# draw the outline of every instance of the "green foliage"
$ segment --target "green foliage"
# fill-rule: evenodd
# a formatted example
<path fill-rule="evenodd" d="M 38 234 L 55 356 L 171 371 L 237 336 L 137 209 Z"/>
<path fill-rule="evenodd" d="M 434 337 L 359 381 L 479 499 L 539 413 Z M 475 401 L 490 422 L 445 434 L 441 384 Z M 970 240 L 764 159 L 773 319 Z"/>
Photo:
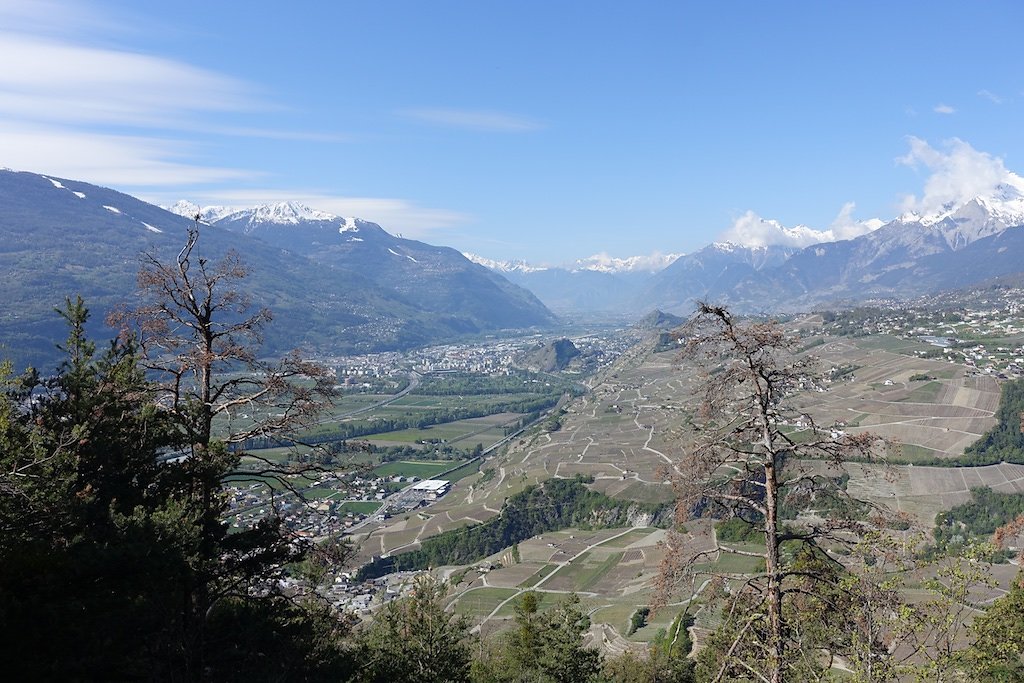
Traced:
<path fill-rule="evenodd" d="M 718 522 L 715 526 L 715 531 L 717 536 L 720 541 L 732 542 L 763 542 L 763 531 L 753 524 L 739 517 L 734 517 L 724 521 Z"/>
<path fill-rule="evenodd" d="M 973 641 L 964 658 L 968 668 L 981 680 L 1003 683 L 1019 683 L 1024 680 L 1024 577 L 1018 576 L 1009 593 L 993 602 L 984 613 L 975 619 L 971 626 Z"/>
<path fill-rule="evenodd" d="M 653 348 L 653 353 L 661 353 L 667 351 L 679 351 L 681 347 L 681 339 L 680 335 L 676 333 L 663 331 L 659 333 Z"/>
<path fill-rule="evenodd" d="M 627 631 L 627 635 L 631 635 L 639 629 L 647 625 L 647 619 L 650 613 L 650 608 L 645 606 L 637 608 L 631 616 L 629 627 Z"/>
<path fill-rule="evenodd" d="M 8 364 L 0 374 L 0 618 L 5 635 L 0 644 L 6 674 L 16 680 L 232 680 L 255 668 L 251 656 L 262 652 L 276 663 L 258 668 L 264 678 L 277 666 L 298 678 L 345 670 L 344 655 L 335 644 L 345 627 L 324 612 L 298 607 L 275 589 L 282 567 L 302 554 L 280 531 L 278 522 L 270 519 L 245 532 L 228 535 L 222 516 L 226 502 L 219 481 L 238 458 L 215 441 L 205 445 L 204 456 L 161 462 L 161 455 L 182 447 L 182 433 L 170 411 L 156 407 L 154 386 L 145 379 L 132 341 L 114 341 L 100 354 L 84 333 L 88 313 L 80 298 L 59 311 L 70 329 L 57 375 L 43 381 L 34 371 L 13 379 Z"/>
<path fill-rule="evenodd" d="M 779 515 L 781 519 L 795 520 L 800 512 L 811 509 L 821 516 L 827 518 L 857 520 L 866 520 L 871 511 L 870 506 L 845 494 L 850 474 L 844 473 L 835 477 L 816 476 L 807 478 L 799 486 L 781 487 L 782 499 Z"/>
<path fill-rule="evenodd" d="M 493 467 L 481 469 L 481 476 L 476 485 L 481 487 L 492 480 L 496 474 L 497 468 Z"/>
<path fill-rule="evenodd" d="M 597 650 L 583 647 L 584 635 L 591 625 L 577 594 L 570 594 L 546 612 L 540 612 L 537 594 L 526 591 L 513 605 L 515 614 L 513 628 L 492 642 L 487 643 L 480 656 L 473 662 L 472 679 L 478 683 L 510 683 L 527 681 L 541 683 L 584 683 L 597 680 L 601 669 L 601 654 Z"/>
<path fill-rule="evenodd" d="M 427 576 L 419 576 L 415 582 L 411 595 L 391 602 L 377 613 L 372 625 L 360 634 L 357 649 L 360 671 L 355 680 L 367 683 L 418 683 L 422 681 L 455 682 L 469 680 L 471 644 L 468 618 L 444 611 L 445 585 Z"/>
<path fill-rule="evenodd" d="M 618 501 L 587 488 L 583 478 L 571 479 L 548 479 L 540 485 L 530 486 L 506 500 L 500 514 L 484 523 L 451 530 L 425 540 L 419 549 L 376 560 L 362 567 L 357 574 L 360 580 L 377 577 L 391 572 L 470 563 L 534 536 L 550 531 L 579 526 L 598 528 L 623 526 L 631 510 L 662 514 L 662 507 L 638 502 Z"/>
<path fill-rule="evenodd" d="M 45 382 L 32 372 L 13 380 L 7 367 L 0 412 L 0 616 L 6 634 L 0 643 L 10 675 L 19 678 L 128 678 L 172 668 L 172 644 L 180 619 L 163 607 L 174 593 L 159 581 L 183 569 L 184 559 L 175 546 L 188 542 L 189 529 L 181 523 L 174 501 L 167 500 L 168 481 L 155 459 L 158 451 L 172 443 L 172 432 L 164 414 L 147 402 L 152 393 L 136 366 L 133 345 L 114 342 L 98 359 L 84 332 L 88 314 L 80 298 L 59 311 L 70 328 L 59 373 Z M 17 673 L 19 666 L 26 666 L 24 677 Z"/>
<path fill-rule="evenodd" d="M 1024 431 L 1022 431 L 1022 421 L 1024 414 L 1024 378 L 1003 383 L 1000 404 L 996 413 L 997 425 L 964 451 L 963 464 L 988 464 L 1003 461 L 1020 464 L 1024 462 Z"/>
<path fill-rule="evenodd" d="M 1000 527 L 1010 522 L 1024 513 L 1024 494 L 996 492 L 986 487 L 971 488 L 972 500 L 937 515 L 935 521 L 934 537 L 938 548 L 946 551 L 967 545 L 974 541 L 989 537 Z"/>
<path fill-rule="evenodd" d="M 682 611 L 667 629 L 661 629 L 649 646 L 645 658 L 628 651 L 618 657 L 605 660 L 602 671 L 602 680 L 611 683 L 695 683 L 694 661 L 688 658 L 693 646 L 688 629 L 693 623 L 693 617 Z"/>
<path fill-rule="evenodd" d="M 542 430 L 549 432 L 556 432 L 560 430 L 562 425 L 562 419 L 566 412 L 563 408 L 561 410 L 554 412 L 547 418 L 542 426 Z"/>
<path fill-rule="evenodd" d="M 207 626 L 210 650 L 204 679 L 222 681 L 294 680 L 350 680 L 360 664 L 346 644 L 350 626 L 324 605 L 313 601 L 295 602 L 284 600 L 258 601 L 233 598 L 216 604 Z"/>

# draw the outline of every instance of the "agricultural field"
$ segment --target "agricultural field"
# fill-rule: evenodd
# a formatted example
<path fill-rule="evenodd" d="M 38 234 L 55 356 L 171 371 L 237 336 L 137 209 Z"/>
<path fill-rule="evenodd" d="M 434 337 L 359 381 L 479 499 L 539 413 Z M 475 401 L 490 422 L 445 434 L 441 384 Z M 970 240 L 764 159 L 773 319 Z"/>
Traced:
<path fill-rule="evenodd" d="M 412 445 L 427 442 L 441 442 L 464 449 L 472 449 L 477 443 L 487 446 L 498 441 L 505 436 L 505 428 L 516 423 L 524 416 L 520 413 L 500 413 L 481 417 L 464 419 L 419 429 L 403 429 L 359 438 L 379 446 Z"/>
<path fill-rule="evenodd" d="M 379 501 L 346 501 L 340 505 L 340 512 L 343 514 L 349 512 L 356 514 L 369 515 L 376 511 L 380 506 Z"/>
<path fill-rule="evenodd" d="M 905 447 L 900 455 L 909 461 L 923 457 L 955 457 L 995 424 L 994 412 L 998 406 L 1000 394 L 997 380 L 989 375 L 979 375 L 965 367 L 944 360 L 920 358 L 903 353 L 928 346 L 918 342 L 881 336 L 852 339 L 836 339 L 812 350 L 828 366 L 854 365 L 856 369 L 833 383 L 827 392 L 815 396 L 809 409 L 822 424 L 841 423 L 852 433 L 869 431 Z M 911 380 L 922 376 L 931 378 L 927 380 Z"/>
<path fill-rule="evenodd" d="M 658 503 L 672 501 L 668 477 L 687 451 L 686 425 L 691 418 L 695 379 L 681 367 L 676 352 L 652 353 L 650 344 L 632 349 L 590 384 L 590 392 L 566 404 L 558 428 L 550 432 L 535 426 L 514 439 L 507 448 L 484 459 L 479 469 L 453 482 L 453 489 L 442 499 L 421 510 L 401 515 L 366 529 L 355 540 L 361 543 L 360 557 L 409 549 L 438 532 L 484 521 L 498 513 L 505 499 L 529 485 L 554 477 L 592 476 L 594 490 L 622 499 Z M 805 409 L 817 422 L 854 433 L 871 432 L 889 440 L 895 465 L 847 463 L 848 490 L 858 497 L 908 513 L 925 530 L 931 530 L 936 513 L 969 500 L 971 487 L 987 485 L 1000 492 L 1024 491 L 1024 465 L 1003 464 L 970 468 L 929 467 L 911 463 L 927 458 L 954 458 L 994 425 L 1000 393 L 996 379 L 942 359 L 921 358 L 918 353 L 931 347 L 922 342 L 878 335 L 858 338 L 828 337 L 805 346 L 822 361 L 825 370 L 847 368 L 820 391 L 806 397 Z M 578 592 L 595 622 L 589 637 L 612 652 L 650 640 L 685 607 L 685 599 L 658 613 L 650 624 L 625 637 L 633 610 L 650 602 L 657 572 L 664 555 L 664 531 L 646 528 L 592 530 L 574 529 L 548 533 L 519 543 L 517 554 L 507 550 L 486 560 L 497 568 L 467 570 L 452 599 L 457 609 L 474 617 L 485 634 L 508 626 L 514 597 L 529 589 L 552 601 L 569 592 Z M 710 552 L 706 569 L 739 572 L 756 570 L 756 560 L 717 551 L 717 541 L 707 521 L 687 522 L 691 547 Z M 698 626 L 713 626 L 714 615 L 698 614 Z M 442 576 L 463 570 L 446 567 Z M 799 439 L 799 425 L 792 425 L 794 437 Z"/>
<path fill-rule="evenodd" d="M 378 476 L 385 477 L 396 475 L 406 477 L 414 476 L 423 479 L 429 479 L 442 472 L 456 466 L 459 462 L 449 461 L 416 461 L 396 461 L 385 463 L 373 469 L 373 473 Z"/>
<path fill-rule="evenodd" d="M 474 617 L 483 633 L 488 634 L 508 628 L 514 615 L 513 600 L 528 591 L 536 592 L 542 610 L 572 592 L 579 594 L 594 623 L 589 635 L 590 643 L 614 650 L 635 649 L 655 637 L 658 629 L 667 626 L 686 605 L 682 602 L 669 605 L 654 615 L 649 625 L 626 637 L 630 619 L 637 608 L 649 605 L 653 597 L 653 583 L 664 554 L 661 544 L 665 537 L 664 530 L 648 528 L 629 528 L 594 531 L 575 530 L 547 533 L 519 544 L 519 562 L 508 551 L 489 559 L 484 564 L 501 563 L 498 568 L 487 571 L 475 570 L 465 576 L 450 599 L 458 610 Z M 691 539 L 695 544 L 713 549 L 714 540 L 708 522 L 701 521 L 693 525 Z"/>
<path fill-rule="evenodd" d="M 691 415 L 689 403 L 695 389 L 674 352 L 650 353 L 650 345 L 630 350 L 583 395 L 566 405 L 559 430 L 550 433 L 534 428 L 513 441 L 505 452 L 485 460 L 479 473 L 460 479 L 446 497 L 429 508 L 439 530 L 496 515 L 506 497 L 547 478 L 582 475 L 594 478 L 594 489 L 615 497 L 646 502 L 671 501 L 668 473 L 686 452 L 685 426 Z M 965 366 L 913 356 L 925 343 L 882 336 L 854 338 L 827 338 L 823 343 L 811 345 L 810 351 L 820 358 L 824 367 L 853 366 L 857 369 L 837 379 L 824 392 L 811 395 L 806 408 L 820 424 L 844 423 L 846 431 L 870 431 L 893 441 L 896 456 L 910 460 L 922 457 L 954 457 L 995 423 L 993 413 L 999 401 L 998 383 L 991 377 L 969 375 Z M 969 487 L 958 470 L 931 467 L 895 468 L 900 474 L 896 484 L 882 487 L 887 472 L 863 465 L 850 465 L 852 491 L 864 491 L 872 501 L 890 504 L 914 515 L 927 526 L 938 509 L 967 499 Z M 422 529 L 427 521 L 416 517 L 394 521 L 373 530 L 373 553 L 409 544 L 411 528 Z M 1000 465 L 980 477 L 1001 481 L 1004 489 L 1021 478 L 1014 466 Z M 933 378 L 926 381 L 909 379 L 917 374 Z M 939 495 L 917 495 L 920 487 Z M 412 538 L 425 538 L 419 531 Z M 904 480 L 922 483 L 898 484 Z"/>

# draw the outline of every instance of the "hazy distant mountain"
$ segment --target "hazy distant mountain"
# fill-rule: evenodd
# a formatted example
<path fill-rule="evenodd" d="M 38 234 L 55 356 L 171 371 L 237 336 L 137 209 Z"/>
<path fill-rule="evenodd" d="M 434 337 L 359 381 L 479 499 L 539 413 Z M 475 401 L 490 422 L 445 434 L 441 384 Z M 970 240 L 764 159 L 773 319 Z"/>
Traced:
<path fill-rule="evenodd" d="M 470 261 L 456 250 L 393 236 L 376 224 L 356 218 L 341 218 L 291 201 L 242 210 L 202 209 L 200 215 L 210 217 L 212 225 L 241 233 L 308 258 L 318 264 L 357 273 L 391 292 L 412 306 L 432 314 L 456 331 L 467 332 L 505 328 L 523 328 L 553 323 L 554 317 L 534 295 L 498 274 Z"/>
<path fill-rule="evenodd" d="M 82 294 L 93 313 L 91 328 L 95 334 L 110 336 L 102 321 L 110 307 L 132 299 L 142 251 L 152 252 L 168 260 L 178 254 L 191 220 L 117 191 L 77 181 L 4 170 L 0 172 L 0 283 L 4 296 L 0 316 L 0 356 L 13 359 L 18 366 L 33 363 L 46 367 L 55 356 L 54 343 L 63 339 L 65 330 L 53 310 L 67 296 Z M 509 283 L 496 283 L 480 304 L 470 292 L 463 301 L 452 297 L 425 309 L 398 288 L 387 286 L 355 269 L 315 262 L 301 253 L 285 250 L 258 239 L 213 226 L 202 228 L 202 255 L 213 259 L 231 249 L 239 251 L 252 272 L 245 286 L 256 305 L 269 307 L 276 317 L 267 330 L 268 350 L 283 351 L 299 345 L 333 351 L 403 348 L 448 339 L 467 332 L 544 323 L 552 316 L 540 303 Z M 477 312 L 485 305 L 512 310 L 508 318 Z M 494 275 L 477 266 L 486 280 Z"/>
<path fill-rule="evenodd" d="M 907 213 L 887 223 L 877 219 L 853 221 L 851 202 L 828 230 L 814 230 L 806 226 L 789 228 L 748 211 L 727 233 L 733 240 L 716 242 L 696 252 L 666 261 L 662 269 L 637 270 L 629 259 L 599 259 L 588 265 L 585 259 L 565 267 L 538 267 L 520 262 L 508 263 L 471 257 L 530 289 L 551 308 L 563 313 L 610 312 L 632 315 L 655 308 L 682 314 L 690 313 L 697 299 L 727 303 L 740 311 L 800 310 L 822 305 L 845 305 L 872 298 L 906 298 L 974 284 L 992 277 L 1024 271 L 1024 254 L 1017 245 L 1024 237 L 1016 228 L 1024 224 L 1024 179 L 1010 172 L 989 192 L 966 200 L 950 202 L 925 213 Z M 841 241 L 835 237 L 856 235 Z"/>
<path fill-rule="evenodd" d="M 620 258 L 600 254 L 585 258 L 563 266 L 535 266 L 522 261 L 497 261 L 466 253 L 466 257 L 497 272 L 534 293 L 544 304 L 556 312 L 568 314 L 576 313 L 633 314 L 633 299 L 657 272 L 678 258 L 679 254 L 658 254 Z"/>
<path fill-rule="evenodd" d="M 720 242 L 680 258 L 655 276 L 633 301 L 637 308 L 657 307 L 679 313 L 692 312 L 695 299 L 727 303 L 742 311 L 802 310 L 821 305 L 853 303 L 870 298 L 906 298 L 980 282 L 994 276 L 1024 270 L 1024 232 L 1015 227 L 1024 224 L 1024 180 L 1013 174 L 992 193 L 960 203 L 951 203 L 925 215 L 909 213 L 854 239 L 819 243 L 801 249 L 774 245 L 753 247 Z"/>
<path fill-rule="evenodd" d="M 669 311 L 688 313 L 693 310 L 695 301 L 702 300 L 718 301 L 730 298 L 732 291 L 743 283 L 757 280 L 761 272 L 783 265 L 791 255 L 799 250 L 793 247 L 772 245 L 751 247 L 724 242 L 712 244 L 698 251 L 681 257 L 653 277 L 631 302 L 639 310 L 649 310 L 653 307 Z"/>

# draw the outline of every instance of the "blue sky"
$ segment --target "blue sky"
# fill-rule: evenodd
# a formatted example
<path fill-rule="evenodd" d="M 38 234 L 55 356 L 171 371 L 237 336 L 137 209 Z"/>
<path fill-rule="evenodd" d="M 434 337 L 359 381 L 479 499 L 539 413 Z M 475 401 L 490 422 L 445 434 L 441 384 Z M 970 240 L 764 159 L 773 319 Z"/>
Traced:
<path fill-rule="evenodd" d="M 0 165 L 104 184 L 162 204 L 184 197 L 203 204 L 247 205 L 294 198 L 322 210 L 374 220 L 390 231 L 486 256 L 556 263 L 603 252 L 618 257 L 655 252 L 689 252 L 754 225 L 806 226 L 848 236 L 866 218 L 888 219 L 979 178 L 1024 168 L 1024 69 L 1019 47 L 1024 5 L 1018 2 L 786 2 L 414 1 L 171 2 L 0 0 Z"/>

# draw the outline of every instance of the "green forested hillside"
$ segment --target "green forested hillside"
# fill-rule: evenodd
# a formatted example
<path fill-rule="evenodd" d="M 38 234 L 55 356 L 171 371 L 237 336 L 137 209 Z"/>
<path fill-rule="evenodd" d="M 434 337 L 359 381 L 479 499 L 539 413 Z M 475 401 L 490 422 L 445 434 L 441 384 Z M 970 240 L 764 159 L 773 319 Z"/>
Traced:
<path fill-rule="evenodd" d="M 445 532 L 424 541 L 419 549 L 376 560 L 364 566 L 359 573 L 360 579 L 373 578 L 390 572 L 469 563 L 483 558 L 521 541 L 546 532 L 571 527 L 613 527 L 626 525 L 630 514 L 646 513 L 653 518 L 650 523 L 657 523 L 664 518 L 666 509 L 662 506 L 613 499 L 588 489 L 584 480 L 578 477 L 574 479 L 549 479 L 538 485 L 530 486 L 507 499 L 499 515 L 486 522 Z"/>

